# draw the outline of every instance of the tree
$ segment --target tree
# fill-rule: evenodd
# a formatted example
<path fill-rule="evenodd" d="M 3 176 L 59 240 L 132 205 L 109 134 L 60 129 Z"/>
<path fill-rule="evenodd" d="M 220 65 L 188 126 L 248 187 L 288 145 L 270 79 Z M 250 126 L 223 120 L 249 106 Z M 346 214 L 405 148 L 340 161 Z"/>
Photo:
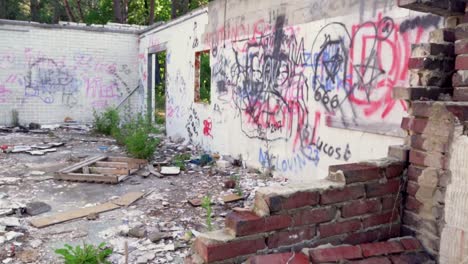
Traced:
<path fill-rule="evenodd" d="M 149 19 L 149 25 L 152 25 L 154 22 L 154 16 L 155 0 L 150 0 L 150 4 Z"/>
<path fill-rule="evenodd" d="M 114 21 L 118 23 L 122 23 L 123 22 L 121 8 L 120 0 L 113 0 L 113 5 L 114 17 Z"/>
<path fill-rule="evenodd" d="M 31 20 L 34 21 L 39 22 L 39 0 L 30 0 L 30 4 Z"/>

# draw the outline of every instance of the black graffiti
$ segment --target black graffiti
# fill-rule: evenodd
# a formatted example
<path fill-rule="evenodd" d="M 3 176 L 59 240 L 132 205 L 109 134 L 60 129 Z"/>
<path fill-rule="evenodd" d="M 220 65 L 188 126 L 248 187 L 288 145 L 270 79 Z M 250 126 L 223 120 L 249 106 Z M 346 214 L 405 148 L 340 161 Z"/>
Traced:
<path fill-rule="evenodd" d="M 51 104 L 56 102 L 56 97 L 60 95 L 62 104 L 72 107 L 78 103 L 76 95 L 79 91 L 78 82 L 70 71 L 64 65 L 60 65 L 50 58 L 39 58 L 32 63 L 29 67 L 28 73 L 25 78 L 26 83 L 25 88 L 25 96 L 30 97 L 39 97 L 44 103 Z"/>
<path fill-rule="evenodd" d="M 328 143 L 326 143 L 318 137 L 317 141 L 315 145 L 317 149 L 327 155 L 331 158 L 333 158 L 337 160 L 341 160 L 348 161 L 351 157 L 351 152 L 349 146 L 349 144 L 346 144 L 346 147 L 342 148 L 343 147 L 336 147 Z"/>
<path fill-rule="evenodd" d="M 199 132 L 198 132 L 201 122 L 200 124 L 200 119 L 196 110 L 192 106 L 189 111 L 191 113 L 190 114 L 187 121 L 186 126 L 185 125 L 189 138 L 189 140 L 192 144 L 193 142 L 193 137 L 196 136 L 198 137 L 199 136 Z"/>
<path fill-rule="evenodd" d="M 400 33 L 404 33 L 406 32 L 414 29 L 420 27 L 427 29 L 432 27 L 437 28 L 441 20 L 441 17 L 433 15 L 426 15 L 424 16 L 419 16 L 403 21 L 400 25 L 400 30 L 399 28 Z"/>

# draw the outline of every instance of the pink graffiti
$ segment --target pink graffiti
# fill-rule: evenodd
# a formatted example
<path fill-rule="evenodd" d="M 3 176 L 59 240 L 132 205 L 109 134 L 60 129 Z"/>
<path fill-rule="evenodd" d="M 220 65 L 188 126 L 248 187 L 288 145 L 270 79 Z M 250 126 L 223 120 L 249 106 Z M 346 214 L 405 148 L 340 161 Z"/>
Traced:
<path fill-rule="evenodd" d="M 206 136 L 213 138 L 212 133 L 211 135 L 212 127 L 212 123 L 211 119 L 207 119 L 203 121 L 203 126 L 204 124 L 203 130 L 203 134 Z"/>
<path fill-rule="evenodd" d="M 11 92 L 10 90 L 5 87 L 5 85 L 1 84 L 0 85 L 0 103 L 6 103 L 7 101 L 7 97 Z"/>

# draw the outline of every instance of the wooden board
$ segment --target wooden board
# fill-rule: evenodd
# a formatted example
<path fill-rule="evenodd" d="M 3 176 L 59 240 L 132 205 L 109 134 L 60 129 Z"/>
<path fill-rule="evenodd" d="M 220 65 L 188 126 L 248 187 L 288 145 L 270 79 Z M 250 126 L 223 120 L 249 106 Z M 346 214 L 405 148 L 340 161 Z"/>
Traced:
<path fill-rule="evenodd" d="M 80 181 L 89 182 L 113 183 L 118 183 L 120 180 L 118 176 L 111 175 L 95 174 L 70 173 L 66 173 L 68 174 L 58 174 L 54 175 L 54 178 L 60 180 Z"/>
<path fill-rule="evenodd" d="M 98 161 L 99 161 L 103 160 L 107 158 L 107 156 L 101 155 L 102 156 L 97 156 L 83 161 L 73 165 L 65 168 L 58 171 L 60 173 L 69 173 L 79 169 L 85 166 L 88 166 Z"/>
<path fill-rule="evenodd" d="M 99 167 L 114 168 L 128 168 L 128 163 L 124 162 L 113 162 L 103 161 L 99 161 L 95 163 L 95 167 Z"/>
<path fill-rule="evenodd" d="M 129 174 L 129 170 L 125 168 L 114 168 L 96 167 L 89 167 L 89 171 L 94 174 L 95 173 L 99 174 L 112 175 L 127 175 Z"/>
<path fill-rule="evenodd" d="M 130 205 L 142 197 L 145 193 L 137 192 L 131 192 L 126 194 L 115 200 L 94 206 L 90 207 L 82 208 L 45 217 L 36 218 L 29 221 L 34 227 L 41 228 L 60 223 L 80 218 L 85 217 L 90 214 L 96 214 L 105 212 L 117 209 L 126 206 Z"/>

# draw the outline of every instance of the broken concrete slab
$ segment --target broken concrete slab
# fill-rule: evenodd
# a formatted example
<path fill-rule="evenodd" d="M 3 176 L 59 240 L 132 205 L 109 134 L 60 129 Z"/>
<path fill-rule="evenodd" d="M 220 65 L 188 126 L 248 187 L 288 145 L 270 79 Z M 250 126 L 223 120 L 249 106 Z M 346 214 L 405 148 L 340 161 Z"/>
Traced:
<path fill-rule="evenodd" d="M 0 219 L 0 226 L 15 227 L 16 227 L 20 226 L 20 222 L 18 218 L 14 217 L 3 217 L 1 218 Z"/>
<path fill-rule="evenodd" d="M 31 216 L 35 216 L 40 214 L 45 213 L 51 210 L 51 206 L 43 202 L 32 202 L 26 204 L 26 213 Z"/>
<path fill-rule="evenodd" d="M 161 167 L 161 171 L 160 173 L 164 175 L 176 175 L 180 174 L 180 168 L 178 167 L 171 167 L 163 166 L 165 167 Z"/>

